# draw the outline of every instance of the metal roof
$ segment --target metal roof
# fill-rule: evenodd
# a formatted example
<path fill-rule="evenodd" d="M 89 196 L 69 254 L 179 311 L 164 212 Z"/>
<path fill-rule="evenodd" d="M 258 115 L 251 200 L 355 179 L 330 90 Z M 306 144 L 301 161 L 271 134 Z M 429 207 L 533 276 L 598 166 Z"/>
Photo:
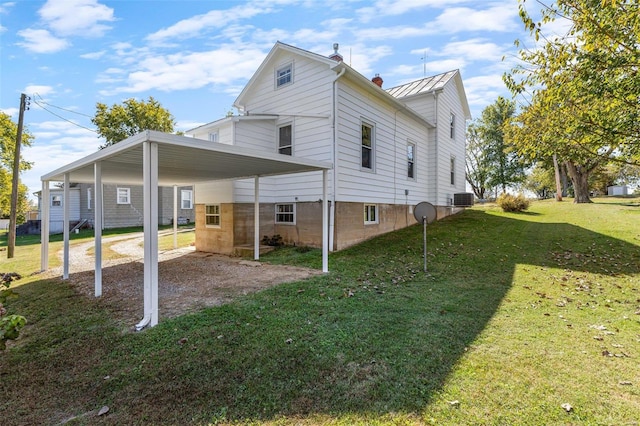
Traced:
<path fill-rule="evenodd" d="M 102 179 L 104 183 L 143 184 L 143 143 L 148 142 L 158 143 L 158 184 L 163 185 L 185 185 L 216 180 L 237 179 L 259 176 L 269 176 L 331 169 L 333 165 L 329 163 L 268 152 L 264 152 L 182 136 L 153 131 L 146 131 L 59 168 L 42 176 L 41 181 L 63 181 L 65 173 L 69 173 L 70 182 L 90 183 L 94 181 L 94 163 L 101 162 Z"/>
<path fill-rule="evenodd" d="M 443 88 L 448 81 L 456 75 L 457 70 L 448 71 L 448 72 L 425 78 L 387 89 L 386 92 L 398 99 L 422 93 L 424 93 Z"/>

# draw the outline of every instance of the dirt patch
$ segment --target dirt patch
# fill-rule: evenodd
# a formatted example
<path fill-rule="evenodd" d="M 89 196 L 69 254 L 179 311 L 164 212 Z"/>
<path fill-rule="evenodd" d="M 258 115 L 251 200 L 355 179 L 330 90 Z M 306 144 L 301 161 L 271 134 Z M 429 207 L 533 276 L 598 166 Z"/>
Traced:
<path fill-rule="evenodd" d="M 159 254 L 158 279 L 159 314 L 160 320 L 199 310 L 205 307 L 217 306 L 244 295 L 282 283 L 301 280 L 322 273 L 318 270 L 288 266 L 272 265 L 208 253 L 196 252 L 191 248 L 165 251 Z M 143 252 L 140 246 L 141 237 L 123 239 L 120 236 L 117 244 L 110 245 L 111 249 L 124 256 L 103 262 L 102 277 L 102 296 L 97 299 L 99 304 L 105 306 L 120 320 L 133 325 L 143 317 L 143 283 L 144 277 Z M 70 282 L 80 294 L 94 298 L 94 257 L 86 254 L 93 242 L 72 247 L 70 251 Z M 105 239 L 102 243 L 107 243 L 117 241 Z"/>

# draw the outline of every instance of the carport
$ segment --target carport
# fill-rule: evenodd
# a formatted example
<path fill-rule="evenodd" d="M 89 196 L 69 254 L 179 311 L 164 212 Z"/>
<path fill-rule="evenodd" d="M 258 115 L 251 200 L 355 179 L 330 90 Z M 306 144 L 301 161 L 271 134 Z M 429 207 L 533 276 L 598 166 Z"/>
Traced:
<path fill-rule="evenodd" d="M 49 200 L 49 182 L 63 182 L 64 194 L 64 242 L 63 279 L 69 278 L 69 202 L 69 183 L 94 183 L 95 239 L 95 297 L 102 295 L 102 183 L 143 185 L 144 206 L 144 316 L 135 328 L 140 329 L 158 324 L 158 187 L 187 185 L 218 180 L 230 180 L 254 178 L 254 258 L 259 259 L 259 227 L 260 177 L 317 171 L 321 171 L 323 188 L 322 205 L 322 271 L 328 273 L 328 221 L 327 176 L 332 164 L 264 151 L 259 151 L 187 137 L 153 131 L 146 131 L 41 176 L 43 200 Z M 43 271 L 48 269 L 49 241 L 49 202 L 42 202 L 41 213 L 41 267 Z M 174 190 L 174 211 L 177 202 Z"/>

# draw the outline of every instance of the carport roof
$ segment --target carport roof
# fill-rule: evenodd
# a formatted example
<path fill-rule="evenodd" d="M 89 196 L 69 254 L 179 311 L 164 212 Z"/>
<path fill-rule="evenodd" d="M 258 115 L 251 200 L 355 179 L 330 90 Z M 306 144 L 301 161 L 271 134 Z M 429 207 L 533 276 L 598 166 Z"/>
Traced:
<path fill-rule="evenodd" d="M 269 176 L 332 169 L 331 163 L 293 157 L 276 153 L 266 152 L 154 131 L 145 131 L 76 161 L 70 163 L 42 176 L 41 181 L 64 181 L 64 175 L 68 173 L 70 182 L 87 183 L 94 182 L 94 163 L 101 162 L 103 183 L 143 184 L 143 143 L 148 142 L 158 143 L 158 184 L 166 186 L 173 185 L 185 185 L 216 180 L 238 179 L 259 176 Z"/>

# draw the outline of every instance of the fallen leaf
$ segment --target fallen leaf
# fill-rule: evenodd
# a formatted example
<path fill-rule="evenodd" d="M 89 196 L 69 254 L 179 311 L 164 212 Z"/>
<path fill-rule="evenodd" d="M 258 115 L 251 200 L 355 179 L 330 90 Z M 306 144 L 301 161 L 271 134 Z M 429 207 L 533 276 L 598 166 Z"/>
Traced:
<path fill-rule="evenodd" d="M 294 341 L 290 338 L 286 340 L 285 342 L 286 344 L 290 344 Z"/>
<path fill-rule="evenodd" d="M 459 408 L 460 404 L 461 403 L 457 400 L 453 400 L 455 401 L 449 401 L 449 403 L 452 407 L 457 408 Z"/>
<path fill-rule="evenodd" d="M 563 403 L 562 405 L 561 403 L 561 408 L 562 408 L 568 413 L 572 411 L 573 409 L 573 407 L 568 403 Z"/>
<path fill-rule="evenodd" d="M 103 406 L 98 412 L 97 416 L 102 416 L 108 413 L 109 411 L 109 407 L 107 406 Z"/>
<path fill-rule="evenodd" d="M 632 385 L 632 382 L 630 381 L 623 381 L 619 382 L 620 385 L 624 385 L 628 386 Z"/>

